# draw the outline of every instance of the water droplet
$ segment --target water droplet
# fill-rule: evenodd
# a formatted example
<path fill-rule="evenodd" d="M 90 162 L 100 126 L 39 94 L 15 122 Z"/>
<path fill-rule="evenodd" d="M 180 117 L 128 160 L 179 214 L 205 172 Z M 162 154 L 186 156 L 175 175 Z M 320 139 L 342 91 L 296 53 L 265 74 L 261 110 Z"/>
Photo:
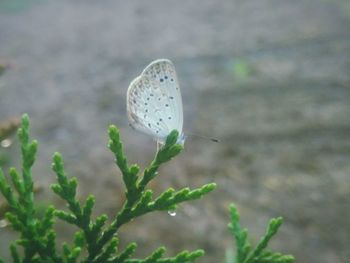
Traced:
<path fill-rule="evenodd" d="M 2 143 L 0 143 L 3 148 L 7 148 L 7 147 L 11 146 L 12 142 L 10 139 L 5 139 L 0 142 Z"/>
<path fill-rule="evenodd" d="M 170 216 L 176 216 L 176 211 L 174 210 L 169 210 L 168 213 Z"/>

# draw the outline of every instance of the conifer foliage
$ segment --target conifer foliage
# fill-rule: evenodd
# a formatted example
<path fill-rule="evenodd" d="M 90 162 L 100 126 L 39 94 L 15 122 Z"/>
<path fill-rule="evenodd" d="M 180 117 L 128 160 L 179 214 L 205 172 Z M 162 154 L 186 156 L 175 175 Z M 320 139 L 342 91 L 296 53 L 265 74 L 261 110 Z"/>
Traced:
<path fill-rule="evenodd" d="M 34 198 L 32 168 L 35 160 L 38 144 L 36 140 L 30 141 L 29 134 L 29 117 L 25 114 L 22 118 L 21 126 L 18 131 L 18 136 L 21 144 L 22 160 L 21 174 L 16 168 L 9 168 L 9 179 L 0 168 L 0 190 L 10 207 L 10 211 L 6 213 L 6 218 L 13 229 L 19 233 L 19 238 L 9 246 L 14 263 L 42 262 L 49 263 L 73 263 L 77 262 L 90 263 L 171 263 L 192 262 L 204 254 L 204 250 L 188 251 L 183 251 L 173 257 L 163 257 L 166 250 L 163 246 L 157 249 L 147 257 L 143 259 L 132 258 L 137 246 L 134 242 L 127 245 L 125 249 L 120 249 L 118 231 L 123 225 L 136 218 L 154 211 L 168 211 L 176 209 L 177 205 L 183 202 L 198 199 L 210 192 L 217 186 L 213 183 L 204 185 L 200 188 L 192 190 L 186 188 L 176 191 L 172 188 L 168 189 L 158 196 L 154 198 L 152 190 L 147 188 L 148 183 L 157 177 L 159 167 L 170 160 L 181 152 L 182 146 L 176 143 L 178 135 L 177 131 L 171 132 L 162 148 L 160 148 L 151 164 L 141 173 L 138 165 L 129 166 L 124 154 L 119 132 L 116 126 L 112 125 L 108 129 L 110 139 L 108 146 L 114 155 L 116 164 L 121 171 L 125 187 L 126 200 L 123 206 L 109 224 L 107 215 L 101 215 L 94 219 L 91 215 L 95 202 L 95 197 L 91 194 L 82 204 L 78 200 L 76 194 L 78 183 L 77 178 L 68 176 L 65 170 L 62 156 L 58 153 L 54 153 L 52 166 L 57 178 L 57 183 L 51 186 L 52 190 L 67 203 L 68 210 L 61 210 L 51 206 L 47 207 L 44 216 L 39 216 L 34 207 Z M 55 217 L 77 227 L 72 246 L 65 243 L 61 246 L 56 243 L 56 233 L 54 229 Z"/>
<path fill-rule="evenodd" d="M 234 204 L 231 204 L 229 210 L 230 208 L 230 216 L 231 221 L 228 226 L 236 242 L 236 254 L 234 258 L 227 258 L 226 263 L 290 263 L 294 262 L 294 257 L 290 255 L 284 255 L 280 253 L 271 251 L 266 249 L 267 246 L 272 237 L 276 234 L 283 221 L 281 217 L 271 219 L 265 234 L 260 240 L 254 249 L 253 249 L 248 239 L 248 230 L 245 228 L 242 229 L 240 225 L 240 216 L 236 207 Z"/>
<path fill-rule="evenodd" d="M 17 133 L 21 146 L 21 169 L 10 168 L 6 176 L 0 167 L 0 191 L 7 202 L 9 210 L 6 214 L 6 218 L 13 230 L 19 233 L 19 238 L 10 244 L 10 251 L 13 263 L 160 263 L 178 263 L 193 262 L 204 254 L 203 249 L 190 252 L 185 250 L 172 257 L 164 257 L 166 250 L 163 246 L 159 248 L 143 259 L 133 258 L 137 245 L 134 241 L 121 250 L 119 246 L 119 229 L 132 220 L 149 213 L 157 211 L 174 211 L 180 203 L 198 199 L 215 189 L 215 183 L 207 184 L 197 189 L 184 188 L 177 191 L 170 188 L 154 198 L 152 190 L 148 188 L 148 184 L 158 176 L 159 167 L 173 158 L 182 151 L 183 146 L 176 143 L 179 134 L 176 130 L 172 131 L 167 138 L 165 144 L 157 152 L 152 162 L 141 172 L 139 165 L 129 165 L 123 149 L 118 128 L 112 124 L 108 129 L 109 137 L 108 146 L 115 158 L 115 162 L 121 172 L 125 188 L 125 201 L 121 209 L 111 218 L 104 214 L 93 218 L 92 213 L 95 203 L 94 195 L 89 195 L 84 202 L 79 201 L 76 194 L 78 185 L 77 178 L 68 176 L 65 170 L 62 156 L 58 152 L 53 155 L 52 169 L 56 175 L 57 183 L 50 186 L 54 193 L 66 203 L 68 209 L 62 210 L 51 205 L 46 207 L 44 215 L 36 211 L 33 185 L 32 168 L 35 161 L 38 145 L 36 140 L 30 140 L 29 133 L 29 115 L 23 114 L 20 126 Z M 265 234 L 254 249 L 248 240 L 248 230 L 240 228 L 239 214 L 235 206 L 231 204 L 230 209 L 231 220 L 229 227 L 236 242 L 236 255 L 226 259 L 226 263 L 291 263 L 295 261 L 292 256 L 270 251 L 266 249 L 270 240 L 277 232 L 282 223 L 282 218 L 275 218 L 271 220 Z M 56 239 L 57 233 L 54 228 L 56 218 L 77 228 L 70 246 L 66 243 L 57 244 Z M 0 263 L 5 262 L 0 259 Z"/>

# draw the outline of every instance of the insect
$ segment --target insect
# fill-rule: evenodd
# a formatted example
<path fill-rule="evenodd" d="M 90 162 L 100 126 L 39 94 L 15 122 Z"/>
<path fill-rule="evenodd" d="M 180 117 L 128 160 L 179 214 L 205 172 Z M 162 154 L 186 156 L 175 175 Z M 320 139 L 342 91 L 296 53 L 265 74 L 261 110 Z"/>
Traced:
<path fill-rule="evenodd" d="M 184 144 L 185 137 L 182 131 L 183 125 L 183 112 L 182 99 L 174 65 L 169 59 L 159 59 L 150 63 L 143 71 L 143 72 L 130 83 L 127 93 L 127 112 L 130 126 L 137 130 L 154 137 L 158 144 L 164 144 L 166 138 L 172 130 L 176 129 L 180 135 L 177 143 Z"/>

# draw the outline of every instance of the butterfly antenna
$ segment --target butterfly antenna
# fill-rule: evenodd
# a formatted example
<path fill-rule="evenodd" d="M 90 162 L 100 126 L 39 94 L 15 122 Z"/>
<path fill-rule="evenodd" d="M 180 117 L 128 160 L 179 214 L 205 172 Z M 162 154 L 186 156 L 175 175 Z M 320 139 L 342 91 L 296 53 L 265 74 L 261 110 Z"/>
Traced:
<path fill-rule="evenodd" d="M 213 142 L 219 143 L 220 141 L 219 139 L 211 137 L 204 136 L 196 134 L 190 133 L 186 133 L 188 136 L 201 138 L 204 139 L 209 140 Z"/>

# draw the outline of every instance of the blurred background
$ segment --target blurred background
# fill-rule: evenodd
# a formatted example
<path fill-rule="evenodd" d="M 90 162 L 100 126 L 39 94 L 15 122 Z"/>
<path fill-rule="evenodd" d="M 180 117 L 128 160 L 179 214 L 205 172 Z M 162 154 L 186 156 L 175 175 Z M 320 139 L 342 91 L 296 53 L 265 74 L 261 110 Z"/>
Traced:
<path fill-rule="evenodd" d="M 153 0 L 146 1 L 38 0 L 0 0 L 0 121 L 3 133 L 0 152 L 0 162 L 2 167 L 19 166 L 20 153 L 17 138 L 10 133 L 18 126 L 18 116 L 25 112 L 31 116 L 32 136 L 40 141 L 38 156 L 34 170 L 39 208 L 52 201 L 59 208 L 63 203 L 47 188 L 56 178 L 50 167 L 53 151 L 60 151 L 64 157 L 68 174 L 79 179 L 79 197 L 84 198 L 89 192 L 97 196 L 95 214 L 103 213 L 113 216 L 123 203 L 123 186 L 119 172 L 107 147 L 107 126 L 112 123 L 118 125 L 130 163 L 146 165 L 153 157 L 157 146 L 152 139 L 129 128 L 126 115 L 126 93 L 129 83 L 151 61 L 158 58 L 170 58 L 176 66 L 183 96 L 184 112 L 184 131 L 219 138 L 222 143 L 215 143 L 197 138 L 187 138 L 184 153 L 162 168 L 159 177 L 150 185 L 156 193 L 168 188 L 197 187 L 210 182 L 218 183 L 216 191 L 203 199 L 180 206 L 175 217 L 159 212 L 145 216 L 126 226 L 121 232 L 121 245 L 134 240 L 138 243 L 138 256 L 148 255 L 154 248 L 164 244 L 170 256 L 184 249 L 204 248 L 207 254 L 197 262 L 223 262 L 226 251 L 233 248 L 234 243 L 227 229 L 229 203 L 236 203 L 241 213 L 242 225 L 249 228 L 254 243 L 263 232 L 270 217 L 283 216 L 286 221 L 271 244 L 273 249 L 296 255 L 296 262 L 321 263 L 349 262 L 350 226 L 350 2 L 346 0 L 195 0 L 187 1 Z M 0 229 L 0 255 L 8 259 L 8 242 L 17 236 L 8 226 Z M 61 240 L 70 240 L 74 229 L 59 227 Z"/>

